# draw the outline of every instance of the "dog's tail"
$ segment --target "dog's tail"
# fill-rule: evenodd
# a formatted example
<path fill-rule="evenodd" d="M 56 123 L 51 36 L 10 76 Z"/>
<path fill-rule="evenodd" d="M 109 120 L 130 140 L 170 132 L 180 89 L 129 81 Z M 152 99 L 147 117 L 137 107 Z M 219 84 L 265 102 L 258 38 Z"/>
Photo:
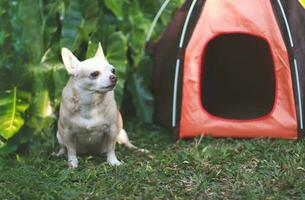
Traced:
<path fill-rule="evenodd" d="M 117 138 L 117 142 L 120 144 L 123 144 L 129 148 L 137 149 L 137 147 L 131 143 L 125 130 L 123 129 L 122 128 Z"/>
<path fill-rule="evenodd" d="M 117 141 L 119 144 L 123 144 L 127 147 L 133 149 L 135 149 L 141 152 L 147 153 L 148 151 L 149 150 L 141 149 L 140 149 L 131 143 L 125 130 L 123 129 L 122 128 L 118 136 L 117 137 Z"/>

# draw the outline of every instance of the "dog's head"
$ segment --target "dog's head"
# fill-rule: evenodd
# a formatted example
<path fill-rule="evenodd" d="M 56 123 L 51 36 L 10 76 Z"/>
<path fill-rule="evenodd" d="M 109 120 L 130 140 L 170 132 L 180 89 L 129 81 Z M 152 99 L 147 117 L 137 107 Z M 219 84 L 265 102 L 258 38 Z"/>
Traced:
<path fill-rule="evenodd" d="M 99 44 L 96 53 L 94 57 L 83 61 L 79 61 L 73 54 L 71 51 L 66 48 L 62 48 L 61 53 L 64 65 L 69 74 L 72 76 L 78 86 L 85 90 L 88 90 L 94 92 L 107 92 L 113 90 L 117 82 L 117 78 L 115 74 L 115 70 L 113 66 L 107 61 L 105 57 L 100 42 Z"/>

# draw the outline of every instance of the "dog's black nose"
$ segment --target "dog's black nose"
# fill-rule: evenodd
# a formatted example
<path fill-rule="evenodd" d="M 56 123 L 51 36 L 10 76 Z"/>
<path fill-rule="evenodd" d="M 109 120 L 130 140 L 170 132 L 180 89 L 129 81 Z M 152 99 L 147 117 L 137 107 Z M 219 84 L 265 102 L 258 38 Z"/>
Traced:
<path fill-rule="evenodd" d="M 116 83 L 117 81 L 117 77 L 114 75 L 110 75 L 110 77 L 109 78 L 112 83 Z"/>

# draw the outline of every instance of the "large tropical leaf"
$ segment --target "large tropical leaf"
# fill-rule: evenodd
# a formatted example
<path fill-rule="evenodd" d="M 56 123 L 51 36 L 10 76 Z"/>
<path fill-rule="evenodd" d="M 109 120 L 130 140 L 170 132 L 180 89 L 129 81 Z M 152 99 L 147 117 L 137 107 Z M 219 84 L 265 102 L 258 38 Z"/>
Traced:
<path fill-rule="evenodd" d="M 98 2 L 97 0 L 94 0 L 90 1 L 81 1 L 79 2 L 82 15 L 82 21 L 78 27 L 78 38 L 82 40 L 84 42 L 88 42 L 90 37 L 93 34 L 91 33 L 97 32 L 98 26 L 98 20 L 101 12 L 99 8 Z"/>
<path fill-rule="evenodd" d="M 150 20 L 147 19 L 142 12 L 137 1 L 134 0 L 130 6 L 128 10 L 128 38 L 129 44 L 128 44 L 130 48 L 134 66 L 138 66 L 144 53 L 144 50 L 146 42 L 145 40 L 146 38 L 146 34 L 150 26 Z"/>
<path fill-rule="evenodd" d="M 111 10 L 118 19 L 118 20 L 122 20 L 124 15 L 123 11 L 125 10 L 123 9 L 124 1 L 122 0 L 105 0 L 104 2 L 107 8 Z"/>
<path fill-rule="evenodd" d="M 128 88 L 130 92 L 132 95 L 132 101 L 134 105 L 135 105 L 137 109 L 136 110 L 137 116 L 144 120 L 146 122 L 152 122 L 153 106 L 153 98 L 151 94 L 148 90 L 143 83 L 143 81 L 142 77 L 141 77 L 136 74 L 132 74 L 131 78 L 128 81 Z"/>
<path fill-rule="evenodd" d="M 88 44 L 86 55 L 87 60 L 88 58 L 92 58 L 95 54 L 98 46 L 98 42 L 94 42 L 90 40 L 89 39 Z"/>
<path fill-rule="evenodd" d="M 48 84 L 50 84 L 50 80 L 52 71 L 52 69 L 47 67 L 47 66 L 41 64 L 40 66 L 36 66 L 33 70 L 34 83 L 33 86 L 34 93 L 33 105 L 32 110 L 34 115 L 41 117 L 45 117 L 51 114 L 49 108 L 50 101 L 49 96 L 49 91 Z"/>
<path fill-rule="evenodd" d="M 9 34 L 7 32 L 3 31 L 0 30 L 0 46 L 2 46 L 3 45 L 5 40 L 8 36 Z"/>
<path fill-rule="evenodd" d="M 0 122 L 1 120 L 0 127 L 0 136 L 6 139 L 8 139 L 15 135 L 20 129 L 23 126 L 24 122 L 24 115 L 25 111 L 29 108 L 30 93 L 25 91 L 20 90 L 16 87 L 13 87 L 12 90 L 2 91 L 0 93 Z"/>
<path fill-rule="evenodd" d="M 8 21 L 7 18 L 7 2 L 3 1 L 0 1 L 0 16 L 2 20 L 0 28 L 0 50 L 2 50 L 2 48 L 1 48 L 9 34 L 7 30 Z"/>
<path fill-rule="evenodd" d="M 1 137 L 0 140 L 0 149 L 4 147 L 5 145 L 4 141 L 1 140 Z"/>
<path fill-rule="evenodd" d="M 38 63 L 40 60 L 42 53 L 43 38 L 42 27 L 41 9 L 42 9 L 40 0 L 24 0 L 20 1 L 14 1 L 15 5 L 18 8 L 17 12 L 11 12 L 12 18 L 12 25 L 15 36 L 14 38 L 15 42 L 15 49 L 19 52 L 24 52 L 25 55 L 27 55 L 27 59 L 31 62 Z"/>
<path fill-rule="evenodd" d="M 110 12 L 105 8 L 101 8 L 99 13 L 99 17 L 97 23 L 97 30 L 91 34 L 90 39 L 93 43 L 100 42 L 102 43 L 102 46 L 105 46 L 107 42 L 107 38 L 110 37 L 108 36 L 119 30 L 124 31 L 120 28 L 118 27 L 122 22 L 115 18 L 111 12 Z"/>
<path fill-rule="evenodd" d="M 32 86 L 32 74 L 30 71 L 24 64 L 16 63 L 16 65 L 8 65 L 0 66 L 0 91 L 11 90 L 15 86 L 21 90 L 30 91 Z"/>
<path fill-rule="evenodd" d="M 127 57 L 127 40 L 124 34 L 120 31 L 119 31 L 110 35 L 107 40 L 106 56 L 107 60 L 113 64 L 116 67 L 117 71 L 123 75 L 126 73 Z"/>
<path fill-rule="evenodd" d="M 57 64 L 53 64 L 52 71 L 52 83 L 49 84 L 50 88 L 49 90 L 51 99 L 53 103 L 55 108 L 56 108 L 59 106 L 61 98 L 62 91 L 67 82 L 68 78 L 69 78 L 67 73 L 63 65 L 64 64 L 58 63 Z"/>
<path fill-rule="evenodd" d="M 81 8 L 78 0 L 72 0 L 74 1 L 70 1 L 70 3 L 63 18 L 62 30 L 61 34 L 60 45 L 62 47 L 66 47 L 72 50 L 74 50 L 77 48 L 81 41 L 81 36 L 79 30 L 79 28 L 84 21 L 81 11 Z"/>
<path fill-rule="evenodd" d="M 58 40 L 60 35 L 59 32 L 60 28 L 60 24 L 58 23 L 60 19 L 60 15 L 64 16 L 64 10 L 65 6 L 64 1 L 60 0 L 57 0 L 53 1 L 45 1 L 45 3 L 41 6 L 45 12 L 41 12 L 42 16 L 42 21 L 43 41 L 43 45 L 42 43 L 44 53 L 54 46 L 54 45 L 58 45 Z"/>
<path fill-rule="evenodd" d="M 32 70 L 34 79 L 32 88 L 34 93 L 32 102 L 31 103 L 31 109 L 30 111 L 31 117 L 28 123 L 31 127 L 36 128 L 39 130 L 43 129 L 43 128 L 48 126 L 52 121 L 53 115 L 53 110 L 51 106 L 51 102 L 49 92 L 49 84 L 51 84 L 52 72 L 52 68 L 51 68 L 45 64 L 41 64 L 38 66 L 33 66 Z"/>
<path fill-rule="evenodd" d="M 14 135 L 14 137 L 10 138 L 8 141 L 4 142 L 2 141 L 1 145 L 0 143 L 0 156 L 6 154 L 16 151 L 20 145 L 27 143 L 33 136 L 32 134 L 35 132 L 35 129 L 33 129 L 28 126 L 24 125 L 19 131 L 19 132 Z"/>
<path fill-rule="evenodd" d="M 124 86 L 126 78 L 127 60 L 127 42 L 126 38 L 123 33 L 119 31 L 112 34 L 108 37 L 107 42 L 106 57 L 107 59 L 116 69 L 119 79 L 118 83 L 116 87 L 116 99 L 119 106 L 121 105 L 123 98 L 123 94 Z"/>

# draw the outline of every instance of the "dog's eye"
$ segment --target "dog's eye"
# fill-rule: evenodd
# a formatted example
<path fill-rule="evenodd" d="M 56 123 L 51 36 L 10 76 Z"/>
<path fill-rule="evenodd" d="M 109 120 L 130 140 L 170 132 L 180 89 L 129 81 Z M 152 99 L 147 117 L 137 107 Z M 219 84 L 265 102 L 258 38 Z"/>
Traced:
<path fill-rule="evenodd" d="M 113 68 L 112 67 L 111 71 L 114 75 L 116 72 L 117 71 Z"/>
<path fill-rule="evenodd" d="M 100 72 L 98 71 L 94 71 L 96 72 L 92 72 L 90 75 L 91 78 L 97 78 L 100 74 Z"/>

